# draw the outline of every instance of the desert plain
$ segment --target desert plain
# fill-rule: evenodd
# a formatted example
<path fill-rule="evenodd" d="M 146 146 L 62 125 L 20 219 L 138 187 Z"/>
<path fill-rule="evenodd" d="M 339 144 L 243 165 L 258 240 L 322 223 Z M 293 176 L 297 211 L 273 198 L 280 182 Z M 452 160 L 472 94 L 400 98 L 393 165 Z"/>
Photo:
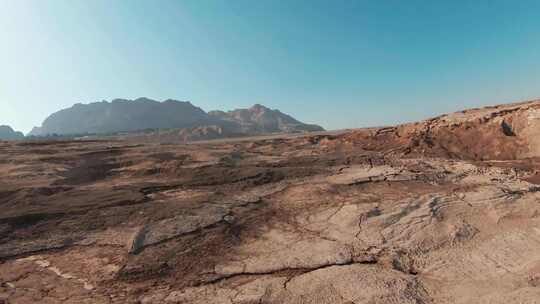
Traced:
<path fill-rule="evenodd" d="M 540 303 L 540 125 L 540 101 L 533 101 L 456 112 L 419 122 L 389 127 L 359 129 L 343 132 L 277 136 L 189 143 L 152 143 L 114 139 L 37 141 L 7 141 L 0 144 L 0 303 L 209 303 L 238 304 L 261 303 Z"/>

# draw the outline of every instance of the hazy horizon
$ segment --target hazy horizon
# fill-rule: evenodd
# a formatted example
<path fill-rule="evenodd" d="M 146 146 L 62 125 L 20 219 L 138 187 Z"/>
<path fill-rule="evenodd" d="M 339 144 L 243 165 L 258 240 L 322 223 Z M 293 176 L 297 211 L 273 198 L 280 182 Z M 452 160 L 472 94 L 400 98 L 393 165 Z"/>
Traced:
<path fill-rule="evenodd" d="M 1 0 L 0 29 L 3 45 L 0 51 L 0 123 L 26 133 L 52 113 L 77 103 L 88 103 L 118 98 L 131 99 L 146 97 L 161 101 L 167 99 L 188 100 L 204 110 L 245 108 L 258 103 L 291 115 L 302 122 L 319 124 L 328 130 L 393 124 L 420 119 L 466 108 L 540 98 L 540 76 L 540 22 L 536 15 L 540 2 L 478 1 L 429 2 L 425 1 L 286 1 L 173 1 L 133 2 L 129 1 Z"/>

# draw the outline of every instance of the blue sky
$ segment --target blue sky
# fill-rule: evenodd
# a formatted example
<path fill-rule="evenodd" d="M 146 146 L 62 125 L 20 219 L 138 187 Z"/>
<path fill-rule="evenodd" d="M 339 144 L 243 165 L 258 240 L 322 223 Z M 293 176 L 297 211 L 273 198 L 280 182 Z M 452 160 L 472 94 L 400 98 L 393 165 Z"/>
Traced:
<path fill-rule="evenodd" d="M 0 123 L 27 132 L 53 112 L 78 102 L 86 103 L 117 98 L 135 98 L 143 96 L 160 100 L 171 98 L 191 101 L 205 110 L 245 107 L 258 103 L 282 110 L 305 122 L 318 123 L 329 129 L 393 124 L 427 117 L 465 108 L 540 97 L 540 1 L 396 1 L 238 0 L 175 0 L 131 1 L 111 0 L 0 0 Z"/>

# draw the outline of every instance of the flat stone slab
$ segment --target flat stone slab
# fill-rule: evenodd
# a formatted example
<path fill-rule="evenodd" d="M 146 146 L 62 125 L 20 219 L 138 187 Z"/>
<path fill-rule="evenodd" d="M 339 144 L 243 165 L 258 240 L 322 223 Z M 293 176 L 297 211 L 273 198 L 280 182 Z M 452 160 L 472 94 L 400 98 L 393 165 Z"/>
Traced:
<path fill-rule="evenodd" d="M 225 220 L 225 218 L 228 213 L 227 209 L 215 207 L 209 207 L 201 211 L 197 214 L 189 215 L 181 215 L 170 218 L 148 225 L 141 227 L 134 235 L 129 249 L 129 253 L 137 253 L 145 247 L 152 245 L 199 230 Z"/>

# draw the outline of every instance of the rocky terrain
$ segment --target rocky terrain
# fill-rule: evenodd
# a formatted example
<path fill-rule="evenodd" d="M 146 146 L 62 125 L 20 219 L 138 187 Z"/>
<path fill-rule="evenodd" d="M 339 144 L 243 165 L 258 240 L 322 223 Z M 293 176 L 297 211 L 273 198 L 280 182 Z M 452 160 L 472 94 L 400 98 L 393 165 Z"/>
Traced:
<path fill-rule="evenodd" d="M 540 138 L 540 100 L 458 112 L 416 123 L 384 128 L 362 129 L 342 134 L 326 134 L 198 143 L 189 145 L 115 141 L 4 142 L 0 148 L 0 296 L 5 303 L 285 303 L 538 303 L 540 298 Z"/>
<path fill-rule="evenodd" d="M 22 132 L 18 132 L 14 130 L 9 126 L 5 125 L 0 125 L 0 140 L 17 140 L 22 139 L 24 138 L 24 134 Z"/>
<path fill-rule="evenodd" d="M 241 109 L 228 112 L 218 111 L 212 111 L 208 113 L 188 102 L 172 100 L 167 100 L 160 102 L 146 98 L 140 98 L 135 100 L 116 99 L 110 102 L 105 101 L 88 104 L 77 104 L 70 108 L 64 109 L 50 115 L 43 123 L 41 127 L 34 128 L 29 135 L 34 136 L 65 135 L 84 135 L 88 134 L 109 135 L 124 132 L 134 133 L 130 137 L 140 136 L 153 141 L 159 141 L 160 137 L 165 136 L 176 142 L 184 140 L 196 140 L 245 136 L 278 132 L 289 132 L 324 131 L 320 126 L 305 124 L 278 110 L 273 110 L 257 104 L 248 109 Z"/>

